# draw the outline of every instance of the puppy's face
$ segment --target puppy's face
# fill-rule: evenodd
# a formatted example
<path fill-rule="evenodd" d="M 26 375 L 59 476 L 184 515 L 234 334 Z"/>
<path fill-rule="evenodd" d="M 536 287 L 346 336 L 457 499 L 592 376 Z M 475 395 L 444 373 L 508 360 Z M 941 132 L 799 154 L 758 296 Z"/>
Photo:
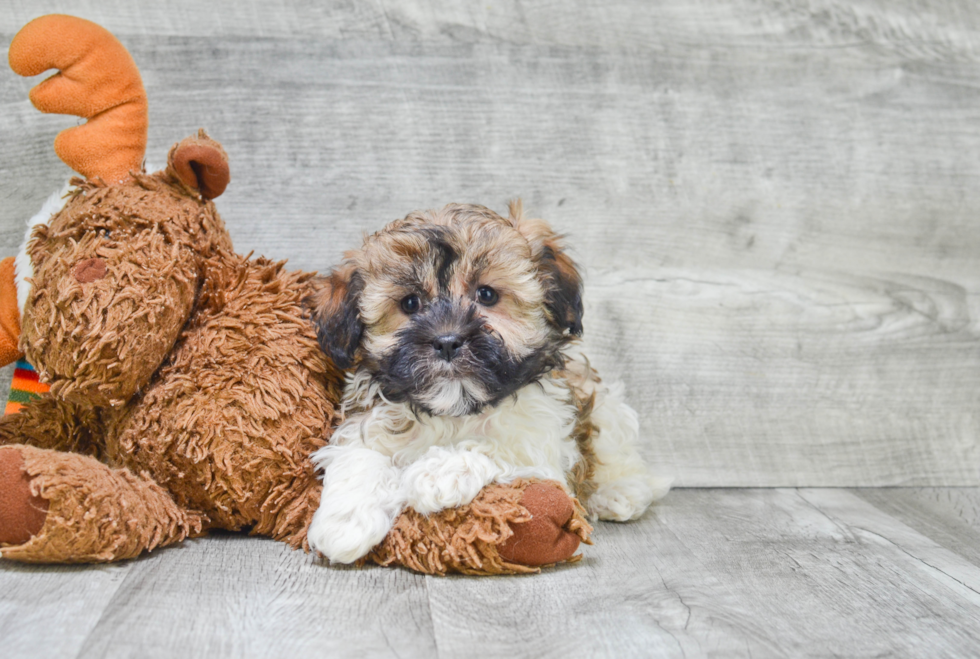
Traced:
<path fill-rule="evenodd" d="M 518 202 L 506 219 L 485 208 L 471 205 L 450 205 L 439 211 L 415 212 L 367 238 L 361 249 L 347 254 L 345 262 L 324 279 L 311 303 L 321 345 L 341 368 L 355 368 L 366 373 L 389 401 L 405 402 L 428 414 L 460 416 L 475 413 L 497 402 L 562 363 L 560 349 L 582 330 L 581 280 L 571 260 L 564 254 L 558 238 L 543 220 L 523 219 Z"/>

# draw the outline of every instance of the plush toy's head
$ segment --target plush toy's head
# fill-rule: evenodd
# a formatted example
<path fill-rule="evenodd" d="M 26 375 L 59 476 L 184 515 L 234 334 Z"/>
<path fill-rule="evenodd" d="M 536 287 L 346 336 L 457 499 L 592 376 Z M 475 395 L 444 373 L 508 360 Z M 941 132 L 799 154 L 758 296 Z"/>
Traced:
<path fill-rule="evenodd" d="M 33 226 L 15 268 L 21 333 L 19 346 L 57 396 L 77 403 L 104 406 L 125 404 L 150 378 L 170 351 L 192 311 L 206 260 L 219 250 L 231 250 L 231 241 L 211 200 L 221 194 L 229 180 L 227 159 L 220 145 L 201 133 L 176 145 L 169 153 L 166 170 L 152 174 L 141 171 L 147 126 L 145 93 L 132 57 L 112 35 L 94 23 L 68 16 L 48 15 L 25 26 L 10 45 L 10 66 L 21 75 L 34 75 L 55 67 L 61 71 L 32 89 L 31 100 L 41 111 L 79 115 L 90 119 L 86 124 L 62 132 L 54 144 L 58 155 L 86 178 L 75 180 L 63 208 Z"/>

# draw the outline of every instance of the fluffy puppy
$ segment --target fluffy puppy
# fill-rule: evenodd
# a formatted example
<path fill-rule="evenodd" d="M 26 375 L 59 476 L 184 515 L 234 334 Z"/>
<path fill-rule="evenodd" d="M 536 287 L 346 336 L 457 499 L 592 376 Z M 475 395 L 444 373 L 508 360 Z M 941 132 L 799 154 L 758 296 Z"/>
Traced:
<path fill-rule="evenodd" d="M 382 540 L 406 505 L 425 515 L 469 503 L 487 484 L 525 478 L 556 481 L 600 519 L 624 521 L 636 518 L 670 486 L 652 477 L 637 451 L 638 415 L 623 401 L 620 387 L 605 387 L 574 344 L 582 332 L 581 278 L 557 236 L 542 219 L 524 219 L 520 202 L 514 202 L 506 219 L 481 206 L 452 204 L 438 211 L 415 212 L 366 238 L 361 249 L 346 253 L 344 262 L 324 279 L 311 304 L 321 343 L 340 368 L 351 369 L 344 399 L 345 420 L 332 435 L 331 444 L 312 456 L 325 478 L 320 505 L 309 530 L 309 544 L 334 562 L 349 563 L 361 558 Z"/>

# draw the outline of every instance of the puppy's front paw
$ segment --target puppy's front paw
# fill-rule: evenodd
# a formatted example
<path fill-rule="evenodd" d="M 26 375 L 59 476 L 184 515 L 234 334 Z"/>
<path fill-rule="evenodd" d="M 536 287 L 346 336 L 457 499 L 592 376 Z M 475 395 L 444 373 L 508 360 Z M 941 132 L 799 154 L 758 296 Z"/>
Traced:
<path fill-rule="evenodd" d="M 602 483 L 588 501 L 589 511 L 604 520 L 625 521 L 636 519 L 642 515 L 652 502 L 663 497 L 669 489 L 671 481 L 644 474 L 636 474 L 610 482 Z"/>
<path fill-rule="evenodd" d="M 346 564 L 352 563 L 369 553 L 373 547 L 383 540 L 391 525 L 391 520 L 385 512 L 378 509 L 349 510 L 345 513 L 338 511 L 332 511 L 321 506 L 315 514 L 308 531 L 308 538 L 311 548 L 321 553 L 332 562 Z"/>
<path fill-rule="evenodd" d="M 402 482 L 408 495 L 408 504 L 418 512 L 427 515 L 444 509 L 456 507 L 470 503 L 483 488 L 494 480 L 502 471 L 484 454 L 466 450 L 453 451 L 433 446 L 424 457 L 407 468 L 402 477 Z"/>
<path fill-rule="evenodd" d="M 324 469 L 324 484 L 320 503 L 308 530 L 308 540 L 311 547 L 325 556 L 332 562 L 351 563 L 363 557 L 377 544 L 383 540 L 403 506 L 398 470 L 392 464 L 390 458 L 369 449 L 346 446 L 326 446 L 312 456 L 314 464 Z"/>

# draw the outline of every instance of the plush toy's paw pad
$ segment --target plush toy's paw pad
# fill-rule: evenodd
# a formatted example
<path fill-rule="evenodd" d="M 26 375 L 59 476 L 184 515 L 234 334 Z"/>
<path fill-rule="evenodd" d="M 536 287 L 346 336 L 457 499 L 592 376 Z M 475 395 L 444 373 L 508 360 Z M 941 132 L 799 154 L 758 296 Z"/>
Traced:
<path fill-rule="evenodd" d="M 524 490 L 521 504 L 532 514 L 532 520 L 512 525 L 513 535 L 498 548 L 499 554 L 507 561 L 529 566 L 547 565 L 567 560 L 573 556 L 580 544 L 580 537 L 566 528 L 574 515 L 575 510 L 571 498 L 557 486 L 544 483 L 533 483 Z"/>
<path fill-rule="evenodd" d="M 47 516 L 48 502 L 44 499 L 31 493 L 30 486 L 30 478 L 24 468 L 24 461 L 19 451 L 11 448 L 0 449 L 0 544 L 20 545 L 27 542 L 42 529 Z"/>

